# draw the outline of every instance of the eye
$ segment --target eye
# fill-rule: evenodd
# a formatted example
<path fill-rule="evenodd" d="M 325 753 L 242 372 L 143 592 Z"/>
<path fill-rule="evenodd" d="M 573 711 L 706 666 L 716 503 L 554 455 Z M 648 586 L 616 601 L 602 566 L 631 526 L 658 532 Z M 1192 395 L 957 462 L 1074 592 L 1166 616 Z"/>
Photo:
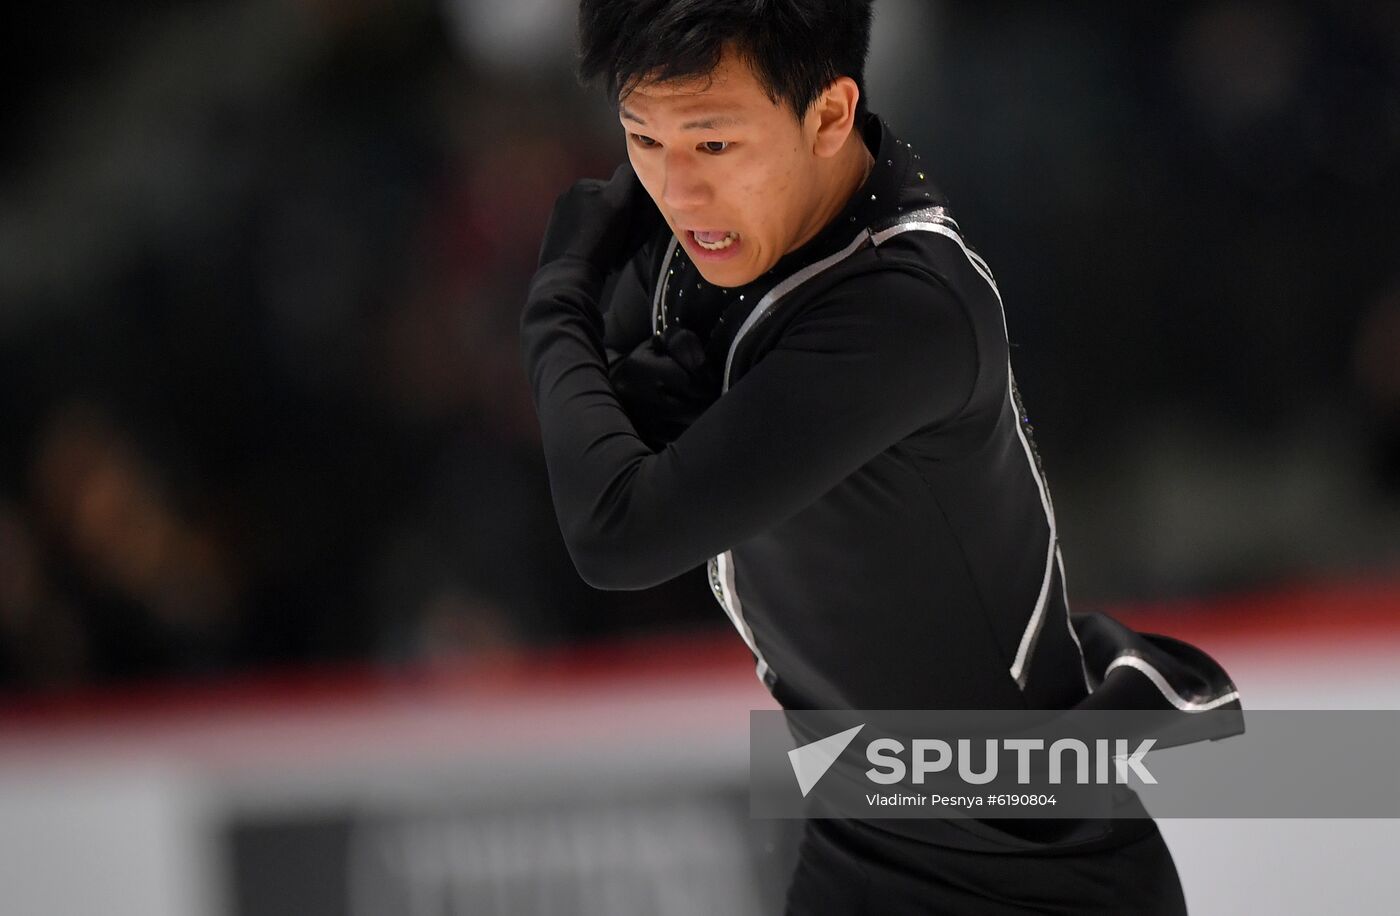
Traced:
<path fill-rule="evenodd" d="M 701 148 L 707 152 L 713 154 L 718 154 L 724 152 L 730 145 L 730 141 L 708 141 L 701 144 Z"/>
<path fill-rule="evenodd" d="M 638 145 L 645 148 L 650 148 L 658 145 L 654 139 L 643 135 L 633 133 L 628 136 Z"/>

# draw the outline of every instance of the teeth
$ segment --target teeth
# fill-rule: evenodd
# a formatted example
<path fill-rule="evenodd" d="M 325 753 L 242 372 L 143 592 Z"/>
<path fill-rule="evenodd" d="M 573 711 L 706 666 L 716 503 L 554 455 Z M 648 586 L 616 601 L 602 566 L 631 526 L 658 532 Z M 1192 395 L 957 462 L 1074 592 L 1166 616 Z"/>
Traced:
<path fill-rule="evenodd" d="M 737 233 L 730 231 L 723 240 L 713 243 L 708 243 L 702 240 L 692 232 L 692 236 L 698 245 L 706 250 L 713 251 L 717 251 L 725 249 L 731 246 L 737 238 Z"/>

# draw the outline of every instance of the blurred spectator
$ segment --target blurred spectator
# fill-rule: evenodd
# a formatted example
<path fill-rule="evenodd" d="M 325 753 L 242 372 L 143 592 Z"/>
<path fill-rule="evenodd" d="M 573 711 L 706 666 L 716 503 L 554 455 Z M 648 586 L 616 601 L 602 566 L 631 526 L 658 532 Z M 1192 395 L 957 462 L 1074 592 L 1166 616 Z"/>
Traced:
<path fill-rule="evenodd" d="M 195 672 L 226 660 L 231 639 L 232 615 L 238 596 L 228 557 L 215 536 L 185 516 L 166 484 L 129 436 L 99 409 L 75 403 L 56 410 L 38 435 L 31 474 L 36 526 L 54 547 L 49 555 L 55 580 L 80 611 L 91 674 L 99 676 L 136 676 L 152 670 Z"/>

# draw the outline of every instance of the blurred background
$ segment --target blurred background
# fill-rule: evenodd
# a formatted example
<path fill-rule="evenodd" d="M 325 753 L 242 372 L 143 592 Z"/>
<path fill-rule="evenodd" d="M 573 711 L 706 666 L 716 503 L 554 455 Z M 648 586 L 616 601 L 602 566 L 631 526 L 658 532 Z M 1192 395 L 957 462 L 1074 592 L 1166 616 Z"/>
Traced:
<path fill-rule="evenodd" d="M 558 696 L 577 693 L 576 671 L 643 674 L 594 711 L 606 722 L 667 679 L 656 658 L 687 669 L 731 711 L 764 704 L 738 643 L 698 569 L 656 590 L 603 594 L 581 583 L 559 538 L 516 340 L 517 315 L 553 198 L 579 176 L 607 176 L 625 152 L 606 99 L 574 82 L 571 0 L 153 0 L 97 5 L 60 0 L 11 12 L 0 170 L 0 747 L 67 760 L 106 722 L 118 743 L 156 728 L 184 777 L 226 760 L 227 734 L 191 753 L 181 737 L 236 708 L 240 728 L 264 734 L 262 715 L 348 716 L 371 744 L 386 690 L 409 684 L 464 737 L 434 765 L 449 771 L 480 723 L 462 712 L 486 693 L 507 723 L 524 707 L 511 687 L 553 670 Z M 1004 292 L 1018 378 L 1055 498 L 1074 608 L 1150 609 L 1164 630 L 1236 634 L 1234 645 L 1260 644 L 1304 620 L 1312 642 L 1364 618 L 1359 644 L 1392 643 L 1400 592 L 1400 7 L 1391 2 L 1087 4 L 878 0 L 868 85 L 871 106 L 919 150 Z M 180 829 L 221 838 L 214 853 L 161 859 L 182 889 L 174 912 L 349 912 L 352 883 L 360 912 L 522 912 L 512 903 L 415 910 L 374 896 L 385 886 L 348 867 L 344 806 L 364 803 L 360 788 L 321 805 L 309 849 L 340 849 L 336 903 L 315 895 L 286 911 L 256 896 L 287 835 L 266 780 L 302 754 L 280 743 L 261 770 L 219 769 L 245 820 L 213 829 L 203 813 Z M 749 831 L 738 806 L 698 806 L 684 829 L 710 838 L 716 809 Z M 747 759 L 722 756 L 705 778 L 730 787 Z M 1390 678 L 1345 702 L 1387 706 Z M 693 912 L 615 902 L 596 912 Z M 718 729 L 743 744 L 742 715 Z M 150 796 L 172 804 L 166 770 Z M 759 853 L 781 855 L 783 839 L 763 838 Z M 745 900 L 694 912 L 744 912 Z"/>

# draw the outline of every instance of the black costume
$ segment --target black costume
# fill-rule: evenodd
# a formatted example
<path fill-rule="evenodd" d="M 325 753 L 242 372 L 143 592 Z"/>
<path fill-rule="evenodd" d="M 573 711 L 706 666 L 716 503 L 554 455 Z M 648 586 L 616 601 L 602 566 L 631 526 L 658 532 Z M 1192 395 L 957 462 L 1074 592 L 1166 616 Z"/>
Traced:
<path fill-rule="evenodd" d="M 1070 615 L 1051 499 L 1009 365 L 1007 332 L 999 292 L 987 264 L 970 248 L 916 153 L 874 115 L 866 115 L 861 134 L 876 160 L 871 176 L 830 224 L 753 283 L 729 290 L 707 284 L 668 230 L 655 234 L 605 290 L 603 271 L 579 258 L 555 258 L 537 273 L 522 320 L 523 353 L 539 412 L 552 490 L 562 530 L 581 575 L 598 588 L 636 589 L 662 582 L 706 562 L 715 595 L 754 655 L 759 677 L 788 709 L 897 709 L 1240 708 L 1224 670 L 1191 646 L 1130 631 L 1103 615 Z M 819 823 L 826 846 L 890 843 L 891 858 L 919 861 L 919 841 L 981 854 L 1103 851 L 1157 836 L 1151 819 L 1022 832 L 1006 821 L 900 821 L 929 827 L 918 839 L 897 837 L 877 824 Z M 805 858 L 821 846 L 810 825 Z"/>

